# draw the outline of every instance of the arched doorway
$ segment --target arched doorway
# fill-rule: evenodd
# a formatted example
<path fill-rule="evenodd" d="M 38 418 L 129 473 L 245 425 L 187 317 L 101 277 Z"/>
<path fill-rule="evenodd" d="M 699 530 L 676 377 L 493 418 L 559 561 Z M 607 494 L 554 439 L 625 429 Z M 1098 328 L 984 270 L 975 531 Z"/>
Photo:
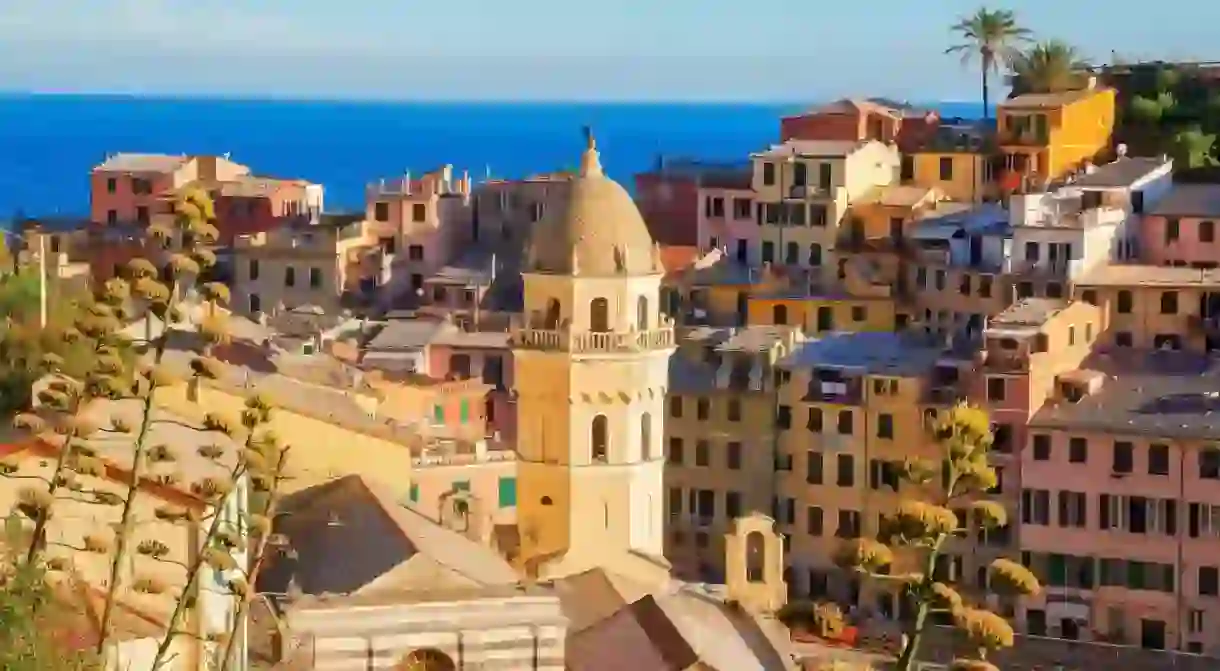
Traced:
<path fill-rule="evenodd" d="M 408 655 L 395 667 L 395 671 L 456 671 L 456 665 L 448 655 L 436 649 L 429 648 L 416 650 Z"/>
<path fill-rule="evenodd" d="M 558 328 L 561 316 L 561 309 L 559 300 L 552 298 L 548 300 L 544 317 L 544 324 L 545 328 L 553 330 Z"/>
<path fill-rule="evenodd" d="M 592 300 L 590 304 L 590 330 L 594 332 L 609 332 L 608 300 L 604 298 L 600 297 Z"/>

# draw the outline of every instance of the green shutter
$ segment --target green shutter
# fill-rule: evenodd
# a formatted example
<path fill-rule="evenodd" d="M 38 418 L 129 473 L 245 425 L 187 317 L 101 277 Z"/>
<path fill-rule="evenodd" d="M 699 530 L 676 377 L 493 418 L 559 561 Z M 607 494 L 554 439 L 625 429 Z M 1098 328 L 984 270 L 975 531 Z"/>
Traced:
<path fill-rule="evenodd" d="M 444 407 L 440 404 L 436 404 L 433 409 L 434 415 L 434 423 L 440 424 L 444 422 L 445 418 Z"/>
<path fill-rule="evenodd" d="M 459 481 L 454 481 L 452 487 L 454 491 L 459 491 L 470 492 L 470 482 L 467 480 L 461 480 Z"/>
<path fill-rule="evenodd" d="M 415 503 L 419 501 L 420 492 L 419 491 L 419 484 L 411 484 L 409 491 L 409 498 L 411 502 Z"/>
<path fill-rule="evenodd" d="M 515 507 L 517 503 L 517 488 L 516 477 L 501 477 L 499 480 L 499 508 Z"/>
<path fill-rule="evenodd" d="M 469 420 L 470 408 L 468 400 L 461 400 L 459 408 L 459 419 L 462 424 L 466 424 Z"/>

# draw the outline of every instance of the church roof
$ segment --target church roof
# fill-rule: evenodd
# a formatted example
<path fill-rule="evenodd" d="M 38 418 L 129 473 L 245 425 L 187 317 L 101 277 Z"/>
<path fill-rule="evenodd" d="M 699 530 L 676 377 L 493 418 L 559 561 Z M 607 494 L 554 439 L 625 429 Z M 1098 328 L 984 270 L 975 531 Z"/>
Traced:
<path fill-rule="evenodd" d="M 554 208 L 548 208 L 548 214 L 533 233 L 525 273 L 601 276 L 662 274 L 664 270 L 653 240 L 636 205 L 626 190 L 604 174 L 594 139 L 588 133 L 588 146 L 582 157 L 580 170 Z"/>
<path fill-rule="evenodd" d="M 381 590 L 403 592 L 514 585 L 520 580 L 511 566 L 494 551 L 399 504 L 391 495 L 361 476 L 351 475 L 294 493 L 286 498 L 275 525 L 276 533 L 285 535 L 296 559 L 281 558 L 263 572 L 268 584 L 260 587 L 264 591 L 287 593 L 290 580 L 304 595 L 362 595 Z"/>

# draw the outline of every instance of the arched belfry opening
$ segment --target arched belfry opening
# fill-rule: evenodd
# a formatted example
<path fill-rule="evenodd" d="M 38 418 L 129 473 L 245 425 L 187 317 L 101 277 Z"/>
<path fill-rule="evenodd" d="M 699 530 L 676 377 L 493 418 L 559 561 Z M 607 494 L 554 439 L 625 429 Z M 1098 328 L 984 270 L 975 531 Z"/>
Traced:
<path fill-rule="evenodd" d="M 395 671 L 457 671 L 457 667 L 454 661 L 446 654 L 433 648 L 415 650 L 406 656 L 400 663 L 395 666 Z"/>
<path fill-rule="evenodd" d="M 608 460 L 608 421 L 606 415 L 598 415 L 593 418 L 590 433 L 591 460 L 595 462 L 604 462 Z"/>
<path fill-rule="evenodd" d="M 765 537 L 761 531 L 752 531 L 746 535 L 746 580 L 751 583 L 762 583 L 765 578 L 766 557 L 767 551 Z"/>
<path fill-rule="evenodd" d="M 589 318 L 590 326 L 590 330 L 594 332 L 607 332 L 610 330 L 609 325 L 609 312 L 607 298 L 599 297 L 592 300 L 590 304 L 590 314 Z"/>

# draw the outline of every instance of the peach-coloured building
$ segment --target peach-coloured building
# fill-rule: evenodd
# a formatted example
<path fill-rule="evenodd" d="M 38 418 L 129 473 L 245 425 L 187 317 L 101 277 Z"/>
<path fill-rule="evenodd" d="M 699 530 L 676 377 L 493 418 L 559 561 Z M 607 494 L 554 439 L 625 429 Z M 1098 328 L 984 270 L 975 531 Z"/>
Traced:
<path fill-rule="evenodd" d="M 446 165 L 417 179 L 409 175 L 391 180 L 382 179 L 366 187 L 366 219 L 372 223 L 372 232 L 387 253 L 380 283 L 387 287 L 386 299 L 390 301 L 417 296 L 423 290 L 425 278 L 452 260 L 459 243 L 467 238 L 471 220 L 470 179 L 468 175 L 454 177 L 452 166 Z"/>
<path fill-rule="evenodd" d="M 1145 262 L 1158 265 L 1188 266 L 1200 268 L 1215 268 L 1220 266 L 1220 240 L 1216 226 L 1220 221 L 1220 184 L 1180 184 L 1175 186 L 1161 200 L 1151 207 L 1144 218 L 1140 234 L 1141 257 Z"/>
<path fill-rule="evenodd" d="M 90 178 L 91 219 L 94 223 L 112 225 L 132 223 L 146 225 L 151 222 L 154 215 L 165 210 L 163 196 L 197 180 L 227 181 L 251 174 L 249 168 L 221 157 L 151 154 L 120 153 L 112 156 L 92 170 Z"/>
<path fill-rule="evenodd" d="M 1121 357 L 1097 356 L 1083 370 L 1059 377 L 1053 399 L 1030 423 L 1030 436 L 1021 454 L 1022 482 L 1021 546 L 1025 560 L 1043 578 L 1044 594 L 1024 600 L 1022 617 L 1026 630 L 1034 634 L 1209 654 L 1220 652 L 1220 501 L 1220 424 L 1214 419 L 1220 378 L 1207 360 L 1190 354 L 1168 352 Z"/>
<path fill-rule="evenodd" d="M 444 379 L 478 379 L 488 387 L 481 401 L 488 436 L 498 436 L 501 441 L 513 442 L 516 434 L 516 410 L 511 391 L 514 387 L 512 355 L 508 332 L 481 332 L 457 330 L 442 330 L 429 342 L 427 357 L 429 374 Z"/>
<path fill-rule="evenodd" d="M 697 221 L 698 248 L 704 250 L 721 249 L 741 263 L 760 264 L 760 229 L 757 219 L 758 210 L 755 204 L 751 171 L 744 170 L 738 173 L 730 173 L 709 176 L 702 180 L 698 190 L 700 204 Z"/>

